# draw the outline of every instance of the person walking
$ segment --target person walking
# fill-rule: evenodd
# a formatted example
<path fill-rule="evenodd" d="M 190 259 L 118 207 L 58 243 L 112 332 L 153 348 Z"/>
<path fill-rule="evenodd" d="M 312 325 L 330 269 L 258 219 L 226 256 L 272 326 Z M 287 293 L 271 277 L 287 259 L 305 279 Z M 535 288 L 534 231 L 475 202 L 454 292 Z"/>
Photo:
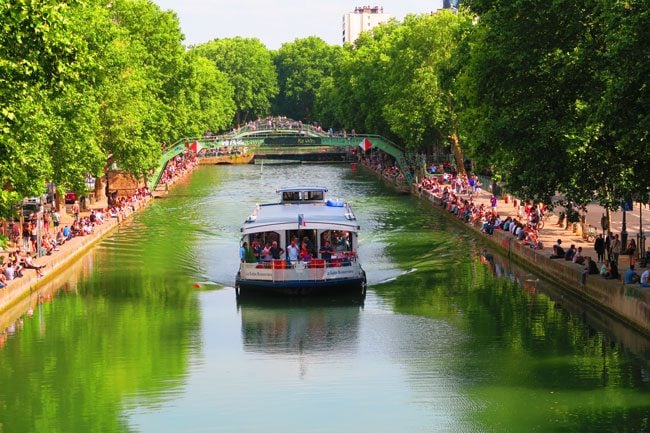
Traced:
<path fill-rule="evenodd" d="M 609 226 L 607 217 L 603 212 L 601 219 L 601 227 L 603 231 L 603 235 L 607 231 Z"/>
<path fill-rule="evenodd" d="M 599 234 L 594 243 L 594 249 L 597 254 L 597 262 L 600 263 L 604 261 L 605 253 L 605 241 L 602 235 L 603 234 Z"/>
<path fill-rule="evenodd" d="M 607 261 L 611 262 L 612 258 L 611 257 L 611 246 L 614 238 L 611 232 L 610 230 L 605 238 L 605 250 L 607 253 Z"/>
<path fill-rule="evenodd" d="M 74 220 L 76 223 L 79 219 L 80 210 L 80 206 L 78 201 L 75 201 L 72 207 L 73 217 L 74 215 Z"/>
<path fill-rule="evenodd" d="M 629 261 L 630 265 L 634 265 L 636 264 L 636 260 L 637 250 L 636 241 L 632 238 L 629 242 L 627 247 L 625 251 L 625 254 L 629 256 Z"/>
<path fill-rule="evenodd" d="M 618 261 L 621 250 L 621 242 L 619 239 L 619 234 L 615 234 L 611 244 L 611 261 L 616 263 L 618 266 Z"/>

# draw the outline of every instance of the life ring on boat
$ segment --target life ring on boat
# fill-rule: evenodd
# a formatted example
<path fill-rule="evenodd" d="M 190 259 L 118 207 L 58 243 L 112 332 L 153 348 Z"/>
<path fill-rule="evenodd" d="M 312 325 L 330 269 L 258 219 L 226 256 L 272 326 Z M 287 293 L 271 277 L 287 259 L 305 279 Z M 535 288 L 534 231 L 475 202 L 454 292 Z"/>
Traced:
<path fill-rule="evenodd" d="M 344 207 L 345 204 L 344 201 L 340 200 L 336 200 L 328 199 L 326 203 L 327 206 L 334 207 Z"/>

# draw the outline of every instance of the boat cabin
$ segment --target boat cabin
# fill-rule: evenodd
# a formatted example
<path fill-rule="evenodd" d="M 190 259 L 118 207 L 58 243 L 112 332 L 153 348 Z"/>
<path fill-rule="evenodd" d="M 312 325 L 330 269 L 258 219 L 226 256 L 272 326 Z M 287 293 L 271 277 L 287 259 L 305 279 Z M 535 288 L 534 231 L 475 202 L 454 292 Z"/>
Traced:
<path fill-rule="evenodd" d="M 263 204 L 257 205 L 242 227 L 242 243 L 247 241 L 249 245 L 259 244 L 263 248 L 267 243 L 272 246 L 275 241 L 285 252 L 281 257 L 286 260 L 286 248 L 294 239 L 299 250 L 304 241 L 313 259 L 321 259 L 319 252 L 328 241 L 335 257 L 356 257 L 358 225 L 356 218 L 349 204 L 339 200 L 326 200 L 327 189 L 323 187 L 296 187 L 277 190 L 280 197 L 280 203 Z"/>

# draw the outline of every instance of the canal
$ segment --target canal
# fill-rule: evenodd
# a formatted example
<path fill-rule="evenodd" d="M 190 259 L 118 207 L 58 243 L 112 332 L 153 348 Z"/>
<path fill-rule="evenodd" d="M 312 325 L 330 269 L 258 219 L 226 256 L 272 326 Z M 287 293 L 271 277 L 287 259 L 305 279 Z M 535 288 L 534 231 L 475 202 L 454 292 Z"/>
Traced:
<path fill-rule="evenodd" d="M 41 294 L 27 312 L 11 323 L 0 341 L 0 433 L 55 432 L 376 432 L 650 432 L 650 342 L 569 297 L 561 290 L 490 252 L 486 261 L 482 244 L 424 204 L 410 197 L 394 194 L 369 174 L 341 165 L 284 165 L 200 167 L 191 178 L 107 238 Z M 362 227 L 359 254 L 368 275 L 369 287 L 366 300 L 341 297 L 311 299 L 236 299 L 233 286 L 238 260 L 239 227 L 255 204 L 276 200 L 275 188 L 297 184 L 327 186 L 331 196 L 351 201 Z"/>

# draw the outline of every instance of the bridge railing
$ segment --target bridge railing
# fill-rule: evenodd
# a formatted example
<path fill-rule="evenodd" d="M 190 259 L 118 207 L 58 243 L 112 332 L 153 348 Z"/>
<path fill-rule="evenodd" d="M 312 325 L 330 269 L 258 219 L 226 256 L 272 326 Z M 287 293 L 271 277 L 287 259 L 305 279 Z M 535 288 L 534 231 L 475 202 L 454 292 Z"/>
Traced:
<path fill-rule="evenodd" d="M 262 148 L 265 138 L 278 137 L 305 137 L 303 130 L 293 129 L 286 129 L 256 130 L 240 128 L 237 132 L 214 136 L 186 137 L 178 140 L 167 148 L 161 156 L 159 165 L 149 178 L 148 185 L 151 191 L 156 189 L 162 177 L 166 166 L 169 161 L 187 149 L 185 145 L 197 141 L 205 148 L 214 148 L 229 145 L 241 144 L 250 148 L 253 152 Z M 406 180 L 410 184 L 414 180 L 410 170 L 407 154 L 403 148 L 385 137 L 374 134 L 366 134 L 346 135 L 336 134 L 332 135 L 325 133 L 312 131 L 313 135 L 305 136 L 319 139 L 312 144 L 299 145 L 303 148 L 332 146 L 345 147 L 356 147 L 366 138 L 370 141 L 373 147 L 389 154 L 395 159 Z M 281 147 L 280 144 L 273 147 Z"/>

